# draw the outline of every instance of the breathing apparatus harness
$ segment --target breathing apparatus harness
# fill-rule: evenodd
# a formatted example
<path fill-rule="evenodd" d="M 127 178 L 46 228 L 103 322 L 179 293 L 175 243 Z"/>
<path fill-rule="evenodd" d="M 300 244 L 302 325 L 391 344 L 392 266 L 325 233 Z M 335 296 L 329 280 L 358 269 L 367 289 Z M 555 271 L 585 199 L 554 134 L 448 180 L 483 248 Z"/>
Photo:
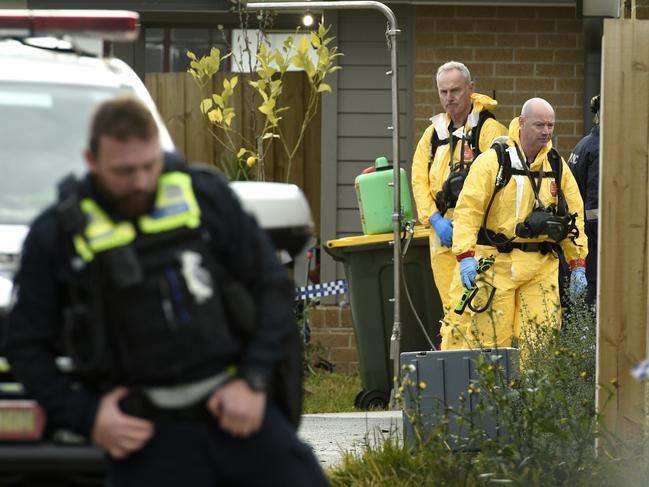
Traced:
<path fill-rule="evenodd" d="M 441 190 L 435 196 L 436 204 L 441 215 L 443 216 L 449 208 L 454 208 L 470 168 L 470 161 L 465 161 L 465 141 L 473 154 L 473 160 L 481 153 L 479 145 L 480 135 L 483 126 L 486 120 L 491 118 L 495 120 L 495 116 L 487 110 L 483 110 L 479 113 L 476 125 L 471 127 L 467 138 L 463 132 L 461 137 L 454 136 L 451 131 L 452 124 L 448 126 L 441 139 L 436 126 L 432 136 L 428 170 L 430 171 L 437 149 L 440 146 L 448 144 L 450 153 L 449 164 L 450 173 L 443 185 Z M 460 160 L 458 164 L 453 164 L 453 156 L 456 146 L 455 139 L 458 139 L 460 144 Z M 445 117 L 445 113 L 440 115 Z"/>
<path fill-rule="evenodd" d="M 498 158 L 499 168 L 495 183 L 495 188 L 484 215 L 482 227 L 478 235 L 477 244 L 495 246 L 500 253 L 509 253 L 515 248 L 525 251 L 538 251 L 543 254 L 556 253 L 560 241 L 568 237 L 577 246 L 576 239 L 580 234 L 576 226 L 576 213 L 570 213 L 565 197 L 560 185 L 562 177 L 562 161 L 558 152 L 552 147 L 547 155 L 552 169 L 549 173 L 544 171 L 542 166 L 538 172 L 531 172 L 527 164 L 523 164 L 523 169 L 513 168 L 507 144 L 497 141 L 492 144 Z M 529 178 L 536 202 L 536 206 L 524 221 L 516 225 L 515 235 L 509 238 L 504 235 L 488 229 L 487 224 L 488 215 L 496 195 L 507 184 L 513 175 L 522 175 Z M 544 205 L 540 198 L 539 193 L 544 176 L 554 178 L 557 190 L 557 204 Z M 514 238 L 535 238 L 541 236 L 547 236 L 547 241 L 526 243 L 514 242 Z M 524 161 L 519 146 L 514 145 L 520 159 Z"/>

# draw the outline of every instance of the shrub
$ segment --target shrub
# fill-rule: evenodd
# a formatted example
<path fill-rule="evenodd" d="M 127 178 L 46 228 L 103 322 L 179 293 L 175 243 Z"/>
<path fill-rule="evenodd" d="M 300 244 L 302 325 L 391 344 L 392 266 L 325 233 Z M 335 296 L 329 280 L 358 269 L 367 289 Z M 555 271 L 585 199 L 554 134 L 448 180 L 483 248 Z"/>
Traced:
<path fill-rule="evenodd" d="M 333 485 L 414 485 L 421 486 L 510 484 L 515 485 L 606 485 L 606 480 L 615 477 L 609 458 L 597 457 L 595 449 L 599 416 L 595 408 L 595 312 L 580 300 L 574 299 L 561 327 L 527 325 L 534 338 L 527 337 L 519 376 L 511 380 L 498 362 L 486 357 L 478 361 L 479 380 L 470 385 L 458 411 L 447 408 L 440 412 L 440 419 L 434 427 L 422 430 L 416 411 L 406 411 L 417 426 L 415 445 L 403 446 L 397 438 L 390 438 L 378 447 L 367 446 L 361 457 L 346 455 L 341 465 L 329 474 Z M 401 378 L 401 393 L 418 396 L 426 384 L 413 384 L 406 367 Z M 497 419 L 500 435 L 490 436 L 480 420 L 487 415 Z M 473 411 L 468 406 L 469 395 L 474 402 Z"/>

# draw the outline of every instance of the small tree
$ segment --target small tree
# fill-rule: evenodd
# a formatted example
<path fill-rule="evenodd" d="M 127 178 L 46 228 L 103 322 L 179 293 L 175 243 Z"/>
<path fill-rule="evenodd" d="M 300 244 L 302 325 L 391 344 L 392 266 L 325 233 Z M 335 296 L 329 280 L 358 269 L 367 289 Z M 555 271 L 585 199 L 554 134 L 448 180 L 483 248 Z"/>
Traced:
<path fill-rule="evenodd" d="M 274 140 L 278 140 L 287 159 L 286 182 L 290 177 L 293 160 L 302 142 L 307 127 L 317 112 L 320 93 L 331 92 L 331 87 L 324 81 L 327 74 L 342 69 L 333 63 L 340 54 L 335 47 L 329 47 L 334 37 L 326 37 L 330 29 L 321 23 L 316 31 L 300 35 L 298 30 L 295 36 L 289 36 L 280 49 L 270 49 L 267 39 L 262 35 L 255 57 L 256 62 L 252 69 L 251 79 L 246 81 L 254 93 L 253 109 L 262 114 L 263 122 L 260 127 L 253 127 L 254 137 L 247 137 L 233 126 L 233 119 L 238 115 L 233 104 L 234 89 L 242 89 L 237 74 L 223 79 L 223 89 L 206 97 L 201 101 L 200 108 L 210 125 L 210 133 L 215 139 L 235 160 L 233 167 L 222 160 L 222 169 L 233 179 L 264 179 L 264 160 Z M 290 106 L 280 106 L 278 99 L 282 92 L 284 76 L 291 66 L 305 71 L 309 92 L 300 130 L 294 144 L 290 146 L 279 122 L 283 111 L 290 110 Z M 222 61 L 231 56 L 232 51 L 223 56 L 218 48 L 212 48 L 210 55 L 199 58 L 192 52 L 186 53 L 191 62 L 188 70 L 204 93 L 219 70 Z M 313 62 L 309 54 L 313 48 L 317 55 L 317 63 Z M 244 34 L 248 43 L 245 29 Z"/>

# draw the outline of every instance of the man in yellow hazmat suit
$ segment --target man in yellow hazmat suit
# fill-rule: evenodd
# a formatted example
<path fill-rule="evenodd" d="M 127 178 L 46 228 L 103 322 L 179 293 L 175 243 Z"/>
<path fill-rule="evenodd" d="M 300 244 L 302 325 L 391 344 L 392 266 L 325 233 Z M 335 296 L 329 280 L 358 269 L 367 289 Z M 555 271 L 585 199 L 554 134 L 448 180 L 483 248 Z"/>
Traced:
<path fill-rule="evenodd" d="M 495 291 L 485 311 L 472 314 L 470 321 L 459 319 L 452 311 L 447 313 L 442 332 L 442 349 L 475 347 L 512 346 L 513 339 L 520 340 L 534 336 L 536 327 L 560 326 L 560 303 L 557 283 L 558 265 L 557 248 L 561 247 L 571 269 L 570 284 L 572 293 L 580 294 L 586 290 L 585 261 L 588 247 L 583 228 L 583 204 L 576 181 L 566 163 L 552 147 L 551 139 L 555 121 L 554 110 L 548 102 L 540 98 L 533 98 L 524 103 L 520 116 L 511 121 L 506 143 L 485 152 L 475 161 L 465 183 L 454 212 L 453 252 L 459 263 L 459 272 L 454 280 L 451 293 L 457 303 L 463 289 L 477 287 Z M 478 259 L 494 255 L 495 265 L 477 278 Z"/>
<path fill-rule="evenodd" d="M 431 125 L 426 129 L 417 146 L 412 165 L 412 185 L 419 221 L 433 227 L 430 237 L 430 247 L 431 265 L 436 286 L 445 310 L 452 306 L 448 295 L 451 282 L 458 266 L 451 249 L 453 234 L 453 208 L 469 168 L 475 157 L 489 148 L 494 137 L 506 134 L 506 127 L 496 121 L 490 111 L 497 106 L 497 102 L 488 96 L 475 93 L 469 70 L 462 63 L 451 61 L 439 67 L 436 79 L 440 103 L 445 111 L 431 118 Z"/>

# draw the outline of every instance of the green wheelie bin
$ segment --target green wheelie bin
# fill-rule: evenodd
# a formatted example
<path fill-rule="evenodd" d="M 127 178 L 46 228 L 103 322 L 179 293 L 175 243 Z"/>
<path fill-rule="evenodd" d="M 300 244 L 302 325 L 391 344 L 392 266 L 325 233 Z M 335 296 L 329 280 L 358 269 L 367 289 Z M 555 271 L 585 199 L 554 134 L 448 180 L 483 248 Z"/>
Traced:
<path fill-rule="evenodd" d="M 393 381 L 393 368 L 389 353 L 394 316 L 394 282 L 392 233 L 341 238 L 327 242 L 326 250 L 335 260 L 343 263 L 348 285 L 353 323 L 359 357 L 359 366 L 363 388 L 356 397 L 355 406 L 362 409 L 384 406 L 388 404 Z M 443 314 L 442 304 L 433 281 L 430 265 L 429 229 L 417 226 L 407 252 L 403 260 L 403 277 L 414 306 L 430 338 L 436 343 Z M 408 301 L 405 289 L 402 285 L 401 306 L 401 352 L 431 350 L 430 345 L 423 332 Z"/>

